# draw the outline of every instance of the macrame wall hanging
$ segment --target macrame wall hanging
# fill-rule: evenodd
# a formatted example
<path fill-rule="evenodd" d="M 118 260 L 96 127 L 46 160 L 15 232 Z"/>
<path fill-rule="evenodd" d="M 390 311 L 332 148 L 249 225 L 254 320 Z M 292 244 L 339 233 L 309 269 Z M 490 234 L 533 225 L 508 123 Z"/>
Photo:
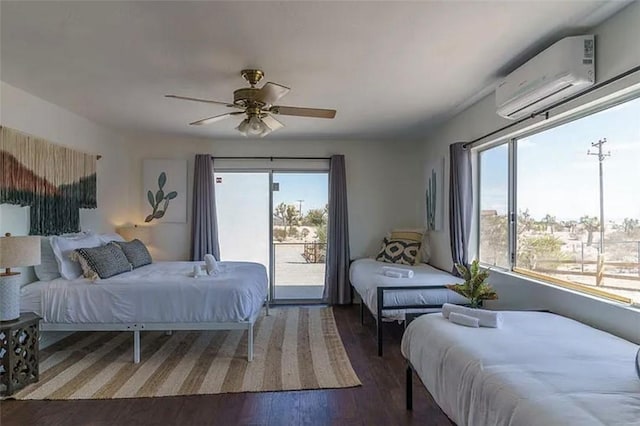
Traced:
<path fill-rule="evenodd" d="M 2 126 L 0 130 L 0 204 L 4 203 L 30 207 L 30 235 L 52 235 L 79 231 L 79 208 L 97 208 L 96 193 L 96 163 L 99 156 L 87 154 L 54 144 L 42 139 Z"/>

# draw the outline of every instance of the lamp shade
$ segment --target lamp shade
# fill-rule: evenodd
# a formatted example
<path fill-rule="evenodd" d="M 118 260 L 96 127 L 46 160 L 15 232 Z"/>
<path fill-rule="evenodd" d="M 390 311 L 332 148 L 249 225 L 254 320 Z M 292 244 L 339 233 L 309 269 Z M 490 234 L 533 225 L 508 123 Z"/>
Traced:
<path fill-rule="evenodd" d="M 125 240 L 130 241 L 136 239 L 141 241 L 146 244 L 149 244 L 151 239 L 151 227 L 147 226 L 129 226 L 116 229 L 116 232 L 122 236 Z"/>
<path fill-rule="evenodd" d="M 7 268 L 31 266 L 40 264 L 41 249 L 40 237 L 36 236 L 7 236 L 0 237 L 0 268 Z"/>

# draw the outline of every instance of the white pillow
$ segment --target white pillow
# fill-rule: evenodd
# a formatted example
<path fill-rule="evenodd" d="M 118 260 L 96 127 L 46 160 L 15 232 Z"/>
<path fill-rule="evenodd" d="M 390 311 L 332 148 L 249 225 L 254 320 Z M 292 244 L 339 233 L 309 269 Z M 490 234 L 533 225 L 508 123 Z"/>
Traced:
<path fill-rule="evenodd" d="M 99 234 L 97 235 L 100 240 L 103 244 L 109 244 L 107 243 L 114 241 L 119 242 L 123 242 L 127 241 L 119 234 L 115 233 L 102 233 L 104 234 Z"/>
<path fill-rule="evenodd" d="M 91 233 L 77 237 L 52 236 L 50 240 L 56 260 L 60 274 L 63 278 L 69 280 L 76 279 L 82 275 L 82 269 L 78 262 L 71 260 L 70 256 L 73 250 L 80 248 L 91 248 L 101 246 L 102 242 L 98 236 Z"/>
<path fill-rule="evenodd" d="M 40 281 L 50 281 L 60 277 L 59 267 L 51 245 L 49 237 L 43 236 L 41 239 L 41 260 L 40 264 L 34 266 L 34 270 L 37 277 Z"/>

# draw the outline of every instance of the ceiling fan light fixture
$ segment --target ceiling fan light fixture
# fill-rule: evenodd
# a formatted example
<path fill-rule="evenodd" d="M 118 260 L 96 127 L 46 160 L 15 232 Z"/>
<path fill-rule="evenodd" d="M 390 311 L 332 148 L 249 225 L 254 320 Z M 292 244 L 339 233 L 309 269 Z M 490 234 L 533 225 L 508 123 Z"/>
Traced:
<path fill-rule="evenodd" d="M 251 115 L 251 116 L 248 120 L 249 130 L 248 128 L 249 133 L 258 135 L 262 133 L 265 129 L 266 126 L 262 121 L 257 115 Z"/>
<path fill-rule="evenodd" d="M 249 120 L 250 119 L 244 119 L 236 128 L 239 132 L 245 136 L 248 136 L 250 127 Z"/>

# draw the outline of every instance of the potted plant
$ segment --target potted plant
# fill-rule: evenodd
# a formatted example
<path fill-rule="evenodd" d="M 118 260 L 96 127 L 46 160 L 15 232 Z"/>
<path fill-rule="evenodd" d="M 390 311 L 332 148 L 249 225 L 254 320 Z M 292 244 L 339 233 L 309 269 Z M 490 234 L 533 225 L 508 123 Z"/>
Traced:
<path fill-rule="evenodd" d="M 447 285 L 446 287 L 468 299 L 472 308 L 476 308 L 480 306 L 484 300 L 497 300 L 498 296 L 494 289 L 486 281 L 490 273 L 489 269 L 481 270 L 479 266 L 479 262 L 476 258 L 471 264 L 469 268 L 461 264 L 454 264 L 461 277 L 466 281 L 464 283 Z"/>

